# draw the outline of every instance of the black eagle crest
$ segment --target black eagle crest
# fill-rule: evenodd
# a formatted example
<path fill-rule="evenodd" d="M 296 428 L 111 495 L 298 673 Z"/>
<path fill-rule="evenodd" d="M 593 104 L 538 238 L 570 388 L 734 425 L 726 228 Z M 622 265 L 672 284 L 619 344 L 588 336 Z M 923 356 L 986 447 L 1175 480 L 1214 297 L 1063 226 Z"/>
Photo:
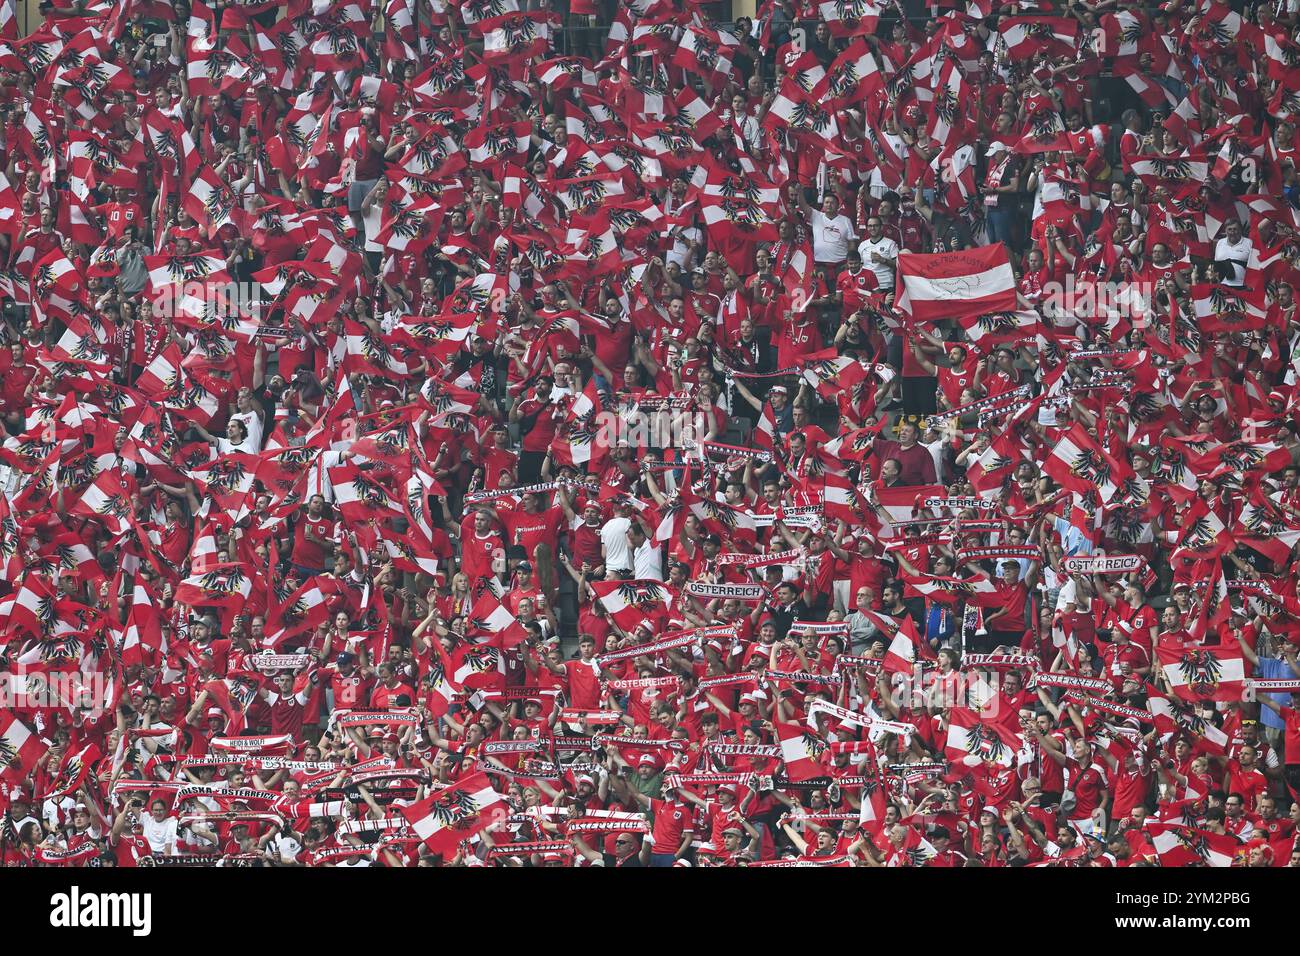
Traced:
<path fill-rule="evenodd" d="M 389 496 L 383 486 L 364 475 L 359 474 L 352 480 L 354 492 L 361 501 L 371 508 L 379 510 L 388 509 L 390 502 Z"/>
<path fill-rule="evenodd" d="M 4 736 L 0 736 L 0 767 L 7 768 L 18 767 L 20 763 L 18 750 L 11 744 L 8 738 Z"/>
<path fill-rule="evenodd" d="M 632 606 L 643 612 L 649 612 L 654 610 L 656 606 L 664 602 L 664 592 L 661 586 L 653 585 L 640 585 L 629 582 L 621 582 L 618 587 L 618 595 L 627 605 Z"/>
<path fill-rule="evenodd" d="M 936 116 L 951 128 L 958 122 L 959 104 L 957 93 L 949 85 L 944 85 L 937 94 L 933 105 Z"/>
<path fill-rule="evenodd" d="M 823 132 L 829 128 L 832 118 L 829 112 L 814 104 L 801 102 L 794 105 L 789 122 L 791 127 L 818 133 Z"/>
<path fill-rule="evenodd" d="M 829 98 L 834 99 L 842 99 L 852 96 L 861 81 L 856 62 L 849 61 L 841 64 L 830 72 L 827 79 Z"/>
<path fill-rule="evenodd" d="M 192 255 L 194 256 L 170 256 L 165 266 L 169 274 L 175 282 L 185 282 L 208 277 L 211 273 L 211 266 L 206 256 Z"/>
<path fill-rule="evenodd" d="M 1187 827 L 1177 826 L 1171 831 L 1178 841 L 1180 845 L 1203 861 L 1207 861 L 1210 856 L 1210 847 L 1207 839 L 1201 834 Z"/>
<path fill-rule="evenodd" d="M 130 506 L 128 500 L 121 494 L 113 494 L 105 498 L 95 509 L 97 514 L 114 517 L 119 520 L 125 519 L 130 513 Z"/>
<path fill-rule="evenodd" d="M 1242 441 L 1236 441 L 1227 445 L 1220 454 L 1220 460 L 1221 464 L 1233 470 L 1242 471 L 1250 469 L 1263 461 L 1266 455 L 1263 450 L 1249 443 Z"/>
<path fill-rule="evenodd" d="M 987 759 L 996 761 L 1003 757 L 1008 748 L 1003 740 L 994 732 L 980 722 L 976 722 L 972 726 L 965 728 L 965 748 L 969 754 L 979 754 Z"/>
<path fill-rule="evenodd" d="M 1161 178 L 1172 179 L 1187 179 L 1191 177 L 1192 169 L 1190 162 L 1186 160 L 1155 157 L 1147 160 L 1154 174 Z"/>
<path fill-rule="evenodd" d="M 1221 673 L 1221 665 L 1217 657 L 1205 650 L 1195 650 L 1184 652 L 1177 665 L 1184 682 L 1196 696 L 1212 697 L 1220 681 Z"/>
<path fill-rule="evenodd" d="M 243 573 L 237 569 L 233 569 L 226 571 L 210 571 L 201 576 L 198 583 L 201 589 L 211 594 L 223 595 L 236 594 L 240 592 L 245 579 Z"/>
<path fill-rule="evenodd" d="M 1007 332 L 1018 328 L 1018 319 L 1015 313 L 1006 312 L 983 314 L 977 318 L 977 327 L 985 334 L 989 334 L 1001 332 Z"/>
<path fill-rule="evenodd" d="M 1077 457 L 1070 467 L 1070 472 L 1097 486 L 1102 486 L 1110 483 L 1111 475 L 1110 465 L 1096 452 L 1090 449 L 1082 449 Z"/>
<path fill-rule="evenodd" d="M 718 45 L 710 38 L 695 34 L 695 56 L 703 72 L 715 72 L 718 66 L 719 56 Z"/>
<path fill-rule="evenodd" d="M 472 795 L 462 790 L 452 790 L 433 799 L 428 813 L 437 820 L 443 828 L 464 829 L 471 825 L 482 809 Z"/>

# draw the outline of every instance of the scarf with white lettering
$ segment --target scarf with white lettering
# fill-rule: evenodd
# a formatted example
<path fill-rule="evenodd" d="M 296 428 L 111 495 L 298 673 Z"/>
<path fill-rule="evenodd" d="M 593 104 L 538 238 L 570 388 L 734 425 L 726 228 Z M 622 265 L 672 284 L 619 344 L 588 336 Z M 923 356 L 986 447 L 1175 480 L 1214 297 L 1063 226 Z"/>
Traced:
<path fill-rule="evenodd" d="M 529 841 L 494 847 L 487 852 L 487 859 L 498 859 L 508 857 L 538 854 L 558 854 L 571 859 L 575 852 L 573 846 L 566 842 L 560 841 Z"/>
<path fill-rule="evenodd" d="M 625 747 L 637 749 L 669 750 L 675 752 L 684 750 L 688 745 L 687 741 L 674 738 L 663 740 L 657 740 L 648 738 L 610 735 L 596 735 L 590 741 L 601 745 L 612 744 L 618 747 Z"/>
<path fill-rule="evenodd" d="M 1030 683 L 1032 687 L 1057 687 L 1075 690 L 1091 691 L 1095 693 L 1104 693 L 1109 691 L 1112 686 L 1109 681 L 1099 678 L 1088 677 L 1079 675 L 1044 673 L 1039 672 L 1033 676 Z"/>
<path fill-rule="evenodd" d="M 670 676 L 668 677 L 660 677 L 611 680 L 604 682 L 606 687 L 616 690 L 646 689 L 670 687 L 676 688 L 679 684 L 679 678 Z"/>
<path fill-rule="evenodd" d="M 1148 711 L 1117 703 L 1110 702 L 1076 692 L 1070 692 L 1065 695 L 1065 700 L 1078 706 L 1086 706 L 1095 710 L 1154 725 L 1156 721 L 1155 715 Z"/>
<path fill-rule="evenodd" d="M 714 442 L 704 441 L 702 445 L 706 452 L 717 455 L 723 458 L 742 458 L 765 462 L 771 461 L 771 453 L 765 450 L 748 448 L 741 446 L 736 446 Z"/>
<path fill-rule="evenodd" d="M 727 600 L 732 599 L 748 603 L 756 603 L 763 600 L 766 594 L 765 586 L 758 584 L 732 584 L 691 581 L 686 584 L 686 593 L 692 596 L 709 600 Z"/>
<path fill-rule="evenodd" d="M 806 551 L 800 548 L 776 552 L 771 552 L 764 554 L 757 554 L 726 552 L 718 554 L 714 560 L 715 565 L 721 566 L 735 566 L 747 569 L 751 569 L 775 565 L 791 564 L 806 558 Z"/>
<path fill-rule="evenodd" d="M 992 559 L 1001 559 L 1018 560 L 1022 559 L 1035 560 L 1041 559 L 1040 549 L 1035 545 L 994 545 L 966 548 L 961 549 L 956 556 L 956 563 L 960 565 L 973 561 Z"/>
<path fill-rule="evenodd" d="M 722 687 L 757 685 L 757 677 L 752 674 L 735 674 L 733 675 L 722 675 L 701 679 L 697 685 L 700 690 L 712 690 Z"/>
<path fill-rule="evenodd" d="M 245 787 L 234 788 L 217 785 L 193 785 L 180 788 L 175 795 L 177 802 L 195 798 L 208 798 L 225 807 L 234 802 L 257 803 L 265 807 L 269 807 L 281 799 L 281 794 Z"/>
<path fill-rule="evenodd" d="M 1145 564 L 1145 559 L 1138 555 L 1077 555 L 1064 558 L 1062 565 L 1064 571 L 1073 574 L 1103 574 L 1126 573 L 1136 571 Z"/>
<path fill-rule="evenodd" d="M 963 656 L 962 663 L 962 670 L 974 668 L 1009 669 L 1029 668 L 1035 670 L 1041 667 L 1041 663 L 1036 655 L 972 654 Z"/>
<path fill-rule="evenodd" d="M 665 778 L 664 786 L 674 789 L 679 789 L 683 786 L 718 786 L 728 784 L 740 786 L 748 786 L 753 782 L 754 774 L 750 773 L 692 773 L 688 774 L 672 774 Z"/>
<path fill-rule="evenodd" d="M 591 816 L 586 816 L 562 824 L 562 828 L 566 835 L 581 833 L 637 832 L 646 834 L 650 829 L 649 823 L 643 819 L 621 819 L 599 818 Z"/>
<path fill-rule="evenodd" d="M 928 509 L 945 508 L 951 510 L 991 510 L 997 508 L 997 501 L 990 499 L 986 499 L 976 496 L 933 496 L 924 499 L 923 506 Z"/>
<path fill-rule="evenodd" d="M 390 711 L 380 711 L 348 710 L 335 713 L 337 727 L 346 728 L 373 726 L 398 727 L 418 726 L 422 719 L 417 713 L 408 710 Z"/>
<path fill-rule="evenodd" d="M 849 723 L 870 730 L 873 736 L 880 733 L 892 733 L 909 737 L 917 732 L 914 724 L 884 720 L 855 712 L 822 700 L 814 700 L 808 709 L 806 722 L 810 728 L 817 732 L 816 716 L 823 712 L 842 722 Z"/>
<path fill-rule="evenodd" d="M 813 633 L 819 635 L 848 635 L 850 626 L 844 622 L 812 622 L 795 620 L 791 625 L 791 630 L 797 630 L 803 633 Z"/>
<path fill-rule="evenodd" d="M 926 417 L 926 428 L 940 429 L 948 420 L 974 413 L 995 413 L 1002 410 L 1008 410 L 1014 405 L 1030 396 L 1031 388 L 1028 384 L 1015 389 L 966 404 L 940 414 L 933 415 Z"/>
<path fill-rule="evenodd" d="M 521 769 L 509 769 L 494 761 L 480 760 L 475 764 L 475 769 L 485 771 L 492 774 L 518 779 L 546 780 L 552 782 L 564 779 L 564 774 L 558 766 L 548 763 L 546 768 L 531 766 L 531 761 Z"/>
<path fill-rule="evenodd" d="M 464 503 L 473 504 L 494 499 L 508 497 L 521 498 L 525 495 L 556 490 L 562 488 L 576 488 L 594 494 L 600 491 L 598 483 L 569 480 L 559 480 L 516 487 L 465 493 L 463 497 Z"/>
<path fill-rule="evenodd" d="M 753 744 L 734 744 L 710 742 L 704 747 L 709 754 L 719 756 L 757 756 L 773 758 L 781 756 L 781 748 L 777 745 Z"/>

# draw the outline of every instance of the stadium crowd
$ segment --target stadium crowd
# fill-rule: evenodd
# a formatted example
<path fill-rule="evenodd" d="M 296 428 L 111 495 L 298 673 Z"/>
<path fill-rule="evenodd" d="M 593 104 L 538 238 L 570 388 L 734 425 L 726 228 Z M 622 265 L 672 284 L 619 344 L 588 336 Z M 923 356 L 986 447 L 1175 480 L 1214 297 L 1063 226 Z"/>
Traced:
<path fill-rule="evenodd" d="M 0 858 L 5 866 L 1300 866 L 1300 586 L 1300 444 L 1296 432 L 1300 65 L 1296 2 L 763 1 L 752 18 L 692 0 L 368 0 L 45 0 L 22 38 L 10 0 L 0 4 L 0 409 L 6 433 L 0 455 L 0 684 Z"/>

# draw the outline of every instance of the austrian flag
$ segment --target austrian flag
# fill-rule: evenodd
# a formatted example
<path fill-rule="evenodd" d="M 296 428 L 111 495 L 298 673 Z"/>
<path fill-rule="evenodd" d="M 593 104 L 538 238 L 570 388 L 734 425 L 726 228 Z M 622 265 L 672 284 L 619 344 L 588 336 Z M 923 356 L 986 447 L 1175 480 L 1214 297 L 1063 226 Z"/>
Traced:
<path fill-rule="evenodd" d="M 998 243 L 990 246 L 956 252 L 931 254 L 900 253 L 897 260 L 898 286 L 902 291 L 896 307 L 911 316 L 913 322 L 921 323 L 1001 312 L 1014 312 L 1017 307 L 1015 278 L 1005 245 Z"/>
<path fill-rule="evenodd" d="M 665 584 L 652 580 L 624 580 L 611 582 L 593 581 L 589 586 L 614 621 L 625 630 L 630 630 L 638 625 L 644 618 L 652 618 L 665 613 L 673 594 Z"/>
<path fill-rule="evenodd" d="M 1229 834 L 1222 835 L 1181 825 L 1150 823 L 1147 828 L 1161 865 L 1168 867 L 1183 867 L 1195 865 L 1214 867 L 1231 867 L 1239 842 Z"/>
<path fill-rule="evenodd" d="M 799 782 L 821 776 L 824 772 L 820 760 L 826 749 L 826 743 L 799 724 L 776 723 L 776 728 L 787 776 L 792 782 Z"/>
<path fill-rule="evenodd" d="M 433 851 L 444 854 L 454 852 L 456 845 L 486 829 L 505 815 L 508 809 L 503 797 L 493 789 L 486 773 L 473 773 L 454 785 L 434 793 L 431 797 L 400 810 L 416 835 Z"/>
<path fill-rule="evenodd" d="M 240 562 L 214 564 L 209 571 L 184 579 L 176 589 L 174 597 L 176 603 L 199 607 L 221 607 L 236 611 L 241 610 L 251 591 L 252 583 Z"/>
<path fill-rule="evenodd" d="M 1016 753 L 1022 748 L 1022 741 L 1008 728 L 990 721 L 982 720 L 974 711 L 967 708 L 955 707 L 951 710 L 945 746 L 945 751 L 950 760 L 961 760 L 968 757 L 973 757 L 1012 767 Z"/>
<path fill-rule="evenodd" d="M 25 779 L 48 749 L 39 736 L 30 729 L 27 724 L 12 713 L 0 711 L 0 780 L 10 783 L 19 783 Z"/>
<path fill-rule="evenodd" d="M 1240 647 L 1221 645 L 1182 649 L 1172 648 L 1157 648 L 1157 655 L 1171 688 L 1180 699 L 1191 701 L 1239 701 L 1245 684 L 1245 661 Z"/>

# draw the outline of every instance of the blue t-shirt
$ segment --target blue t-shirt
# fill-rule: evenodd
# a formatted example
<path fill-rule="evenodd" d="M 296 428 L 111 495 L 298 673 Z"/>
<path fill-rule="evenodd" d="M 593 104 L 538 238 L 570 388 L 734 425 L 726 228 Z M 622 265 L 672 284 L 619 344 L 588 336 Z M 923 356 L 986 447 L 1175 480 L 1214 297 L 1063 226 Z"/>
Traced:
<path fill-rule="evenodd" d="M 1260 657 L 1256 671 L 1256 676 L 1260 679 L 1290 679 L 1294 676 L 1285 660 L 1274 658 Z M 1260 706 L 1261 720 L 1264 726 L 1284 730 L 1284 721 L 1271 708 Z M 1267 695 L 1282 707 L 1290 707 L 1290 693 L 1285 693 Z"/>

